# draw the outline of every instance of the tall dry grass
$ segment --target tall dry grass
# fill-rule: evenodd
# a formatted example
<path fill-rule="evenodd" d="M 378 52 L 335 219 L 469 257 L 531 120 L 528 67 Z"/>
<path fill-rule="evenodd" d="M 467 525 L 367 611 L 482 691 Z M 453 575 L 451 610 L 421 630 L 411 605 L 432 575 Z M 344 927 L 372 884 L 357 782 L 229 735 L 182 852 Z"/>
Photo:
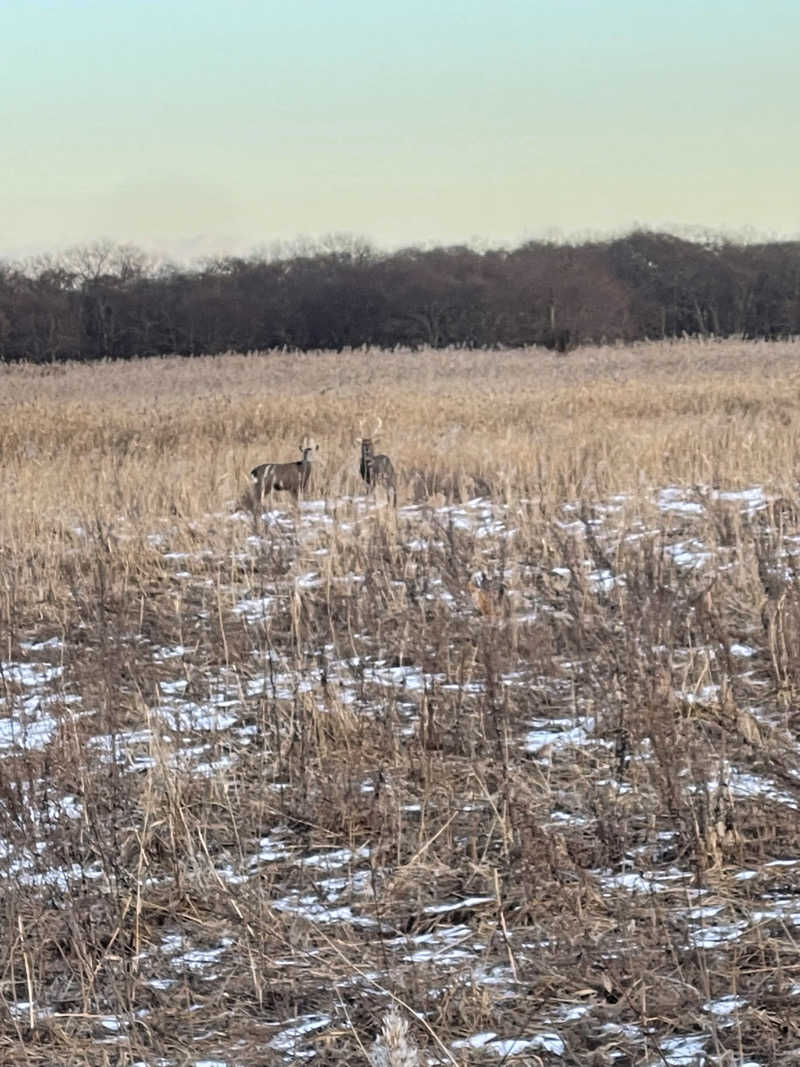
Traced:
<path fill-rule="evenodd" d="M 747 344 L 731 342 L 688 342 L 578 351 L 566 358 L 538 352 L 457 352 L 233 355 L 192 360 L 172 359 L 58 367 L 7 366 L 0 369 L 0 453 L 3 473 L 0 532 L 4 546 L 31 547 L 63 539 L 73 525 L 94 521 L 142 528 L 167 515 L 193 522 L 224 509 L 242 491 L 247 471 L 259 461 L 294 459 L 304 432 L 321 441 L 325 457 L 315 479 L 316 492 L 333 498 L 358 490 L 356 435 L 360 419 L 383 418 L 382 444 L 403 474 L 415 469 L 432 475 L 431 487 L 470 489 L 470 478 L 480 479 L 495 496 L 537 496 L 549 508 L 568 498 L 634 491 L 643 485 L 767 483 L 782 492 L 793 486 L 797 471 L 800 393 L 800 344 Z"/>
<path fill-rule="evenodd" d="M 795 703 L 800 696 L 800 602 L 794 586 L 800 346 L 688 342 L 574 352 L 277 354 L 0 370 L 0 661 L 43 661 L 63 672 L 53 703 L 31 699 L 19 672 L 0 675 L 0 699 L 27 728 L 52 715 L 53 735 L 45 745 L 17 745 L 0 729 L 0 1058 L 11 1065 L 189 1063 L 208 1057 L 244 1067 L 291 1063 L 292 1050 L 269 1044 L 288 1020 L 328 1019 L 299 1042 L 320 1063 L 489 1063 L 477 1031 L 522 1038 L 555 1017 L 568 1063 L 657 1063 L 672 1033 L 702 1032 L 718 1062 L 792 1063 L 797 952 L 793 920 L 762 918 L 720 954 L 691 942 L 697 901 L 735 918 L 795 892 L 796 806 L 777 796 L 734 797 L 723 768 L 734 764 L 799 801 Z M 230 518 L 256 462 L 294 458 L 306 432 L 322 444 L 312 495 L 325 500 L 327 525 L 292 511 L 285 522 Z M 399 476 L 400 513 L 363 506 L 355 436 L 378 415 Z M 433 507 L 401 511 L 426 490 L 430 502 L 486 494 L 500 523 L 478 532 Z M 213 979 L 173 964 L 175 938 L 219 956 Z M 638 866 L 665 875 L 654 892 L 631 895 L 602 881 Z M 668 549 L 694 539 L 720 562 L 715 574 L 679 567 Z M 754 516 L 709 494 L 759 484 L 774 499 Z M 709 1017 L 706 1001 L 741 992 L 747 1001 L 732 1031 Z M 653 496 L 673 484 L 707 508 L 665 517 Z M 332 871 L 304 861 L 323 850 L 346 853 L 339 889 L 320 888 Z M 334 922 L 285 904 L 308 899 L 354 912 Z M 222 728 L 184 725 L 193 708 L 231 714 Z M 585 745 L 558 747 L 560 729 L 593 732 Z M 523 744 L 533 722 L 554 738 L 537 750 Z M 522 1062 L 551 1062 L 547 1048 L 532 1041 Z M 441 926 L 456 933 L 424 955 Z M 425 679 L 414 691 L 403 670 Z"/>

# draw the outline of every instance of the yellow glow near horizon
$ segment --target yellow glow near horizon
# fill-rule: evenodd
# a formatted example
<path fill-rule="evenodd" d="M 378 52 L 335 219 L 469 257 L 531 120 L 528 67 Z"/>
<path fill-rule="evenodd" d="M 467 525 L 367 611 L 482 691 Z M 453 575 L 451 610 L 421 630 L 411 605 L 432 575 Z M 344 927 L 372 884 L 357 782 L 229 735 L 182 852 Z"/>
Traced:
<path fill-rule="evenodd" d="M 384 245 L 475 240 L 512 243 L 545 233 L 596 234 L 640 225 L 720 229 L 786 236 L 800 233 L 797 42 L 800 38 L 800 6 L 788 0 L 715 0 L 702 6 L 677 0 L 667 10 L 627 0 L 546 2 L 542 0 L 442 0 L 438 5 L 412 0 L 394 12 L 363 0 L 310 0 L 294 6 L 271 0 L 163 0 L 8 2 L 0 10 L 0 31 L 8 58 L 0 75 L 3 171 L 0 211 L 0 256 L 13 256 L 108 237 L 179 255 L 239 251 L 301 236 L 351 231 Z"/>

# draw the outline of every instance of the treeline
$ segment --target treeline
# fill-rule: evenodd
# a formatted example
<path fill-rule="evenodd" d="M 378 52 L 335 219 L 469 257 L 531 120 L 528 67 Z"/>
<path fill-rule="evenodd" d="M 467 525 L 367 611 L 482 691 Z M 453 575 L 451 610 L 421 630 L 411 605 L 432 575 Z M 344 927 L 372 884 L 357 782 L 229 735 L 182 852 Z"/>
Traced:
<path fill-rule="evenodd" d="M 742 244 L 721 240 L 694 243 L 665 233 L 635 232 L 619 239 L 579 244 L 531 242 L 509 251 L 454 247 L 384 253 L 350 239 L 282 255 L 220 258 L 191 268 L 153 264 L 136 248 L 97 245 L 22 265 L 0 264 L 0 359 L 38 361 L 115 358 L 173 353 L 191 355 L 285 347 L 292 349 L 338 349 L 368 345 L 383 347 L 488 347 L 542 345 L 564 351 L 583 342 L 708 335 L 775 339 L 800 333 L 800 242 Z"/>

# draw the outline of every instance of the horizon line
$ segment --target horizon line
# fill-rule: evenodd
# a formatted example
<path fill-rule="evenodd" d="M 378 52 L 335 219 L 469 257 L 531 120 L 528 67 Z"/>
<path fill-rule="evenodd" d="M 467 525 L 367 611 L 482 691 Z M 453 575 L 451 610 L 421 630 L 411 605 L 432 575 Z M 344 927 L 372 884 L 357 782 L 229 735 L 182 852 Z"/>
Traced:
<path fill-rule="evenodd" d="M 584 228 L 568 231 L 560 227 L 544 227 L 516 239 L 493 239 L 475 234 L 459 240 L 445 241 L 425 238 L 406 242 L 383 242 L 356 231 L 332 230 L 314 235 L 299 233 L 294 237 L 248 243 L 236 238 L 210 239 L 208 249 L 201 249 L 208 236 L 200 234 L 159 246 L 156 242 L 103 235 L 84 241 L 75 241 L 48 247 L 37 245 L 10 252 L 0 252 L 0 262 L 5 266 L 29 266 L 37 260 L 57 259 L 82 251 L 125 250 L 142 254 L 164 265 L 191 266 L 210 261 L 235 259 L 279 261 L 314 256 L 325 252 L 346 250 L 347 245 L 386 255 L 390 255 L 412 250 L 426 252 L 459 248 L 479 253 L 517 251 L 530 244 L 544 244 L 564 247 L 601 244 L 640 234 L 673 237 L 691 244 L 730 244 L 740 246 L 793 243 L 800 241 L 800 231 L 778 233 L 754 226 L 720 227 L 691 224 L 651 224 L 636 221 L 627 226 L 600 229 Z"/>

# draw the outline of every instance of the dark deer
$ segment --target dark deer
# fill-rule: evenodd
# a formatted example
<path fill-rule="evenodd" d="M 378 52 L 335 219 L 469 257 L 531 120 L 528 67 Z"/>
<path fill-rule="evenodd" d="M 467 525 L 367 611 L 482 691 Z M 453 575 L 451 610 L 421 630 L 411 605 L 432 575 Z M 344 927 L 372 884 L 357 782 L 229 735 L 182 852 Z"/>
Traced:
<path fill-rule="evenodd" d="M 307 436 L 299 447 L 303 455 L 300 461 L 284 463 L 264 463 L 254 468 L 250 473 L 253 481 L 255 504 L 261 505 L 266 495 L 271 495 L 275 491 L 285 491 L 291 493 L 296 502 L 307 485 L 311 474 L 312 456 L 320 447 Z"/>
<path fill-rule="evenodd" d="M 380 417 L 370 437 L 363 436 L 363 424 L 361 428 L 362 436 L 360 440 L 361 450 L 360 472 L 363 480 L 372 492 L 379 484 L 392 491 L 393 507 L 397 505 L 396 474 L 391 460 L 386 454 L 375 454 L 374 449 L 374 444 L 382 424 Z"/>

